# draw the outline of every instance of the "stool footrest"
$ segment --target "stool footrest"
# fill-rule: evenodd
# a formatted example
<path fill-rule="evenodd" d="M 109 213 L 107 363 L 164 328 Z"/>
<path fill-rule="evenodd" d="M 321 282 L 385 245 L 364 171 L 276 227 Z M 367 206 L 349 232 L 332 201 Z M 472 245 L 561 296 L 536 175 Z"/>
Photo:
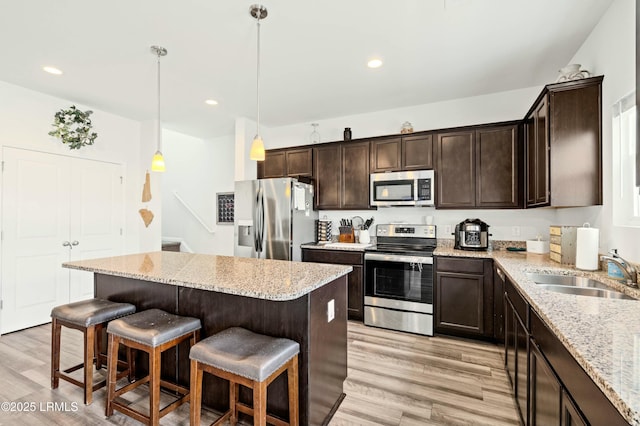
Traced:
<path fill-rule="evenodd" d="M 289 426 L 289 423 L 279 418 L 267 413 L 266 418 L 268 423 L 277 426 Z M 253 408 L 241 402 L 237 402 L 236 407 L 237 411 L 252 416 L 255 414 Z M 230 414 L 230 410 L 228 413 Z"/>

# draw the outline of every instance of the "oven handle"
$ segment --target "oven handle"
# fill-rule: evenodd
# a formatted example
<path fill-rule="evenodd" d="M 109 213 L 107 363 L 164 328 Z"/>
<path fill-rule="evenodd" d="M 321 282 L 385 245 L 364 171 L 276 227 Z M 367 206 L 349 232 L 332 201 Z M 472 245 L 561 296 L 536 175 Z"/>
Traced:
<path fill-rule="evenodd" d="M 433 264 L 433 257 L 407 256 L 391 254 L 365 253 L 364 260 L 369 260 L 390 262 L 405 263 L 414 263 L 429 264 Z"/>

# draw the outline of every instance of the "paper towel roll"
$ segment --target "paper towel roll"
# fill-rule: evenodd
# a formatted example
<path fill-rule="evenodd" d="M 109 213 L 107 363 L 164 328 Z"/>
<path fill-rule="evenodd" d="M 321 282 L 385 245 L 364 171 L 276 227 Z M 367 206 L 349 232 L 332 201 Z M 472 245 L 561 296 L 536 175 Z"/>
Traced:
<path fill-rule="evenodd" d="M 591 228 L 587 222 L 581 227 L 577 228 L 576 241 L 576 268 L 591 271 L 599 269 L 598 260 L 599 236 L 599 230 L 595 228 Z"/>

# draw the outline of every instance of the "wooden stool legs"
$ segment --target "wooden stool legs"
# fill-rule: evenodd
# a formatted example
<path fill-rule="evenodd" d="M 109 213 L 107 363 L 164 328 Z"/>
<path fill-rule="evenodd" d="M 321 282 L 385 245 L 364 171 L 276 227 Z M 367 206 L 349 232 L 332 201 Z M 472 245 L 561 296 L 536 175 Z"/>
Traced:
<path fill-rule="evenodd" d="M 105 414 L 108 417 L 112 415 L 115 409 L 145 424 L 158 425 L 160 418 L 177 408 L 185 402 L 189 402 L 191 398 L 189 389 L 161 379 L 161 354 L 166 350 L 188 339 L 192 347 L 197 342 L 199 335 L 199 330 L 173 339 L 159 346 L 152 347 L 109 333 L 109 347 L 107 361 L 108 376 L 107 381 L 107 396 Z M 128 352 L 132 349 L 146 351 L 149 355 L 149 374 L 145 377 L 116 390 L 116 383 L 118 379 L 116 366 L 118 357 L 118 351 L 120 344 L 126 345 Z M 117 397 L 145 383 L 149 383 L 149 416 L 141 413 L 123 403 L 115 401 Z M 160 410 L 160 392 L 161 386 L 181 394 L 180 398 Z M 133 365 L 133 356 L 131 356 L 131 361 Z"/>
<path fill-rule="evenodd" d="M 59 379 L 61 378 L 83 388 L 84 392 L 84 403 L 88 405 L 92 403 L 92 392 L 105 385 L 100 383 L 93 385 L 93 367 L 96 354 L 99 354 L 101 345 L 99 343 L 100 332 L 103 328 L 101 324 L 86 327 L 82 327 L 52 318 L 52 334 L 51 357 L 51 388 L 56 389 L 59 385 Z M 83 363 L 67 369 L 62 372 L 60 370 L 61 330 L 63 325 L 69 328 L 77 329 L 83 332 L 84 340 Z M 81 382 L 66 375 L 65 373 L 70 373 L 84 367 L 84 380 Z"/>
<path fill-rule="evenodd" d="M 240 376 L 228 372 L 192 359 L 191 364 L 191 393 L 190 422 L 191 426 L 196 426 L 200 425 L 203 371 L 229 381 L 229 397 L 230 409 L 212 425 L 217 426 L 228 420 L 232 426 L 237 424 L 239 412 L 254 416 L 254 426 L 266 426 L 268 422 L 272 424 L 298 426 L 299 422 L 298 403 L 299 399 L 298 378 L 298 356 L 297 354 L 264 381 L 259 382 Z M 289 424 L 279 419 L 267 414 L 267 386 L 285 371 L 287 372 L 288 382 L 289 416 Z M 238 401 L 239 384 L 253 389 L 253 408 Z"/>

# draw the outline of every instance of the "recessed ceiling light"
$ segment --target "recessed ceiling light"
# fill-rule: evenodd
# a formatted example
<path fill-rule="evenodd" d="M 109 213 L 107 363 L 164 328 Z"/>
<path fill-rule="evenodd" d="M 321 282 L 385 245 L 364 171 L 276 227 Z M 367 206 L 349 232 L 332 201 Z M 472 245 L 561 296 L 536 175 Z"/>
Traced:
<path fill-rule="evenodd" d="M 371 59 L 367 64 L 368 67 L 371 68 L 378 68 L 378 67 L 382 66 L 382 61 L 379 59 Z"/>
<path fill-rule="evenodd" d="M 56 75 L 62 75 L 63 73 L 60 69 L 50 66 L 44 66 L 43 69 L 45 72 Z"/>
<path fill-rule="evenodd" d="M 205 102 L 206 104 L 211 105 L 218 105 L 218 102 L 215 100 L 211 99 L 207 99 Z"/>

